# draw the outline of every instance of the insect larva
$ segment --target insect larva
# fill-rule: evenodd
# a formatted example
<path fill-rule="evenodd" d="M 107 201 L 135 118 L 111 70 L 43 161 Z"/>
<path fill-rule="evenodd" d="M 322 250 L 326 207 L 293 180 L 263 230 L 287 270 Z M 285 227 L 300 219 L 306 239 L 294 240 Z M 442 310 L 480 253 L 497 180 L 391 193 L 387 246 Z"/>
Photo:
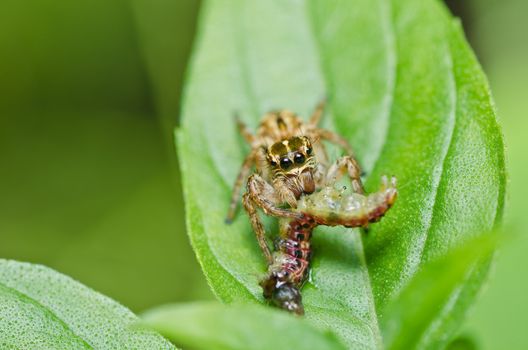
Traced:
<path fill-rule="evenodd" d="M 296 210 L 304 214 L 302 218 L 296 219 L 280 219 L 280 233 L 275 243 L 276 250 L 273 255 L 273 259 L 268 268 L 268 275 L 260 282 L 264 297 L 277 307 L 302 315 L 304 311 L 300 289 L 307 277 L 312 253 L 310 243 L 310 239 L 314 228 L 319 225 L 354 227 L 364 227 L 373 222 L 379 221 L 386 212 L 393 204 L 397 196 L 396 181 L 394 177 L 389 182 L 385 175 L 382 179 L 382 185 L 380 191 L 367 195 L 363 195 L 351 192 L 347 193 L 345 189 L 338 189 L 333 186 L 328 186 L 317 192 L 301 197 Z"/>

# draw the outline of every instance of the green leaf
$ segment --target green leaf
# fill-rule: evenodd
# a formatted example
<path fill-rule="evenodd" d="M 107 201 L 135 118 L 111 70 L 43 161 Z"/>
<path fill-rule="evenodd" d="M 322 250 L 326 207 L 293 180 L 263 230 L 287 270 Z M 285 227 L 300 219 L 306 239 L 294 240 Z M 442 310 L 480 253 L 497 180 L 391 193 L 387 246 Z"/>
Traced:
<path fill-rule="evenodd" d="M 306 317 L 322 328 L 331 328 L 352 348 L 381 348 L 383 343 L 378 322 L 384 316 L 381 310 L 397 296 L 424 264 L 441 256 L 472 233 L 489 230 L 500 219 L 503 207 L 505 182 L 503 145 L 485 78 L 459 28 L 441 5 L 432 0 L 266 1 L 206 1 L 202 9 L 198 37 L 185 90 L 182 126 L 177 135 L 187 212 L 188 231 L 195 251 L 213 291 L 222 301 L 263 301 L 257 281 L 266 268 L 246 216 L 241 213 L 230 227 L 223 223 L 233 183 L 246 150 L 232 120 L 235 110 L 250 127 L 256 127 L 262 114 L 272 109 L 287 108 L 307 117 L 323 95 L 330 98 L 325 127 L 335 130 L 350 141 L 368 174 L 367 189 L 376 189 L 382 174 L 395 175 L 399 182 L 399 197 L 393 209 L 362 238 L 357 230 L 317 228 L 313 241 L 315 254 L 311 280 L 303 289 Z M 451 338 L 486 274 L 488 265 L 484 263 L 473 270 L 464 284 L 452 292 L 450 302 L 428 310 L 432 317 L 426 333 L 433 336 L 421 341 L 425 347 L 443 347 Z"/>
<path fill-rule="evenodd" d="M 138 319 L 127 309 L 116 302 L 84 286 L 68 277 L 43 266 L 0 259 L 0 348 L 5 349 L 149 349 L 174 349 L 174 346 L 159 335 L 149 331 L 132 330 L 128 327 Z"/>
<path fill-rule="evenodd" d="M 414 277 L 397 298 L 389 302 L 384 313 L 387 316 L 382 319 L 381 325 L 386 349 L 401 349 L 422 348 L 428 345 L 427 334 L 423 346 L 419 341 L 435 318 L 435 314 L 429 311 L 440 305 L 448 304 L 452 295 L 452 291 L 457 289 L 464 284 L 468 274 L 482 259 L 486 259 L 496 246 L 497 236 L 493 234 L 486 234 L 469 241 L 440 258 L 425 265 L 421 271 Z M 450 347 L 462 347 L 465 343 L 460 340 L 459 344 L 449 344 Z"/>
<path fill-rule="evenodd" d="M 173 341 L 173 342 L 186 348 L 199 349 L 253 350 L 262 349 L 289 349 L 293 347 L 303 349 L 346 349 L 332 333 L 318 330 L 305 320 L 274 309 L 253 305 L 237 305 L 228 307 L 221 304 L 209 302 L 162 306 L 146 313 L 143 317 L 145 325 L 154 329 Z"/>

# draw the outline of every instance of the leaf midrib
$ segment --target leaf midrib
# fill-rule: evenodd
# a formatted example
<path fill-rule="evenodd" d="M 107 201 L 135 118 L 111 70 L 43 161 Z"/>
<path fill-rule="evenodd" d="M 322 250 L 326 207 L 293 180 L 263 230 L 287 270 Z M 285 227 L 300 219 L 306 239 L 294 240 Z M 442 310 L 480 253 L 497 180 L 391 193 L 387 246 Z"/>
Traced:
<path fill-rule="evenodd" d="M 250 68 L 250 64 L 246 42 L 247 42 L 247 37 L 244 30 L 237 30 L 233 33 L 235 40 L 235 48 L 238 58 L 240 58 L 240 69 L 243 85 L 243 89 L 246 93 L 247 99 L 252 110 L 254 119 L 258 119 L 261 113 L 259 104 L 256 95 L 255 84 L 251 79 Z M 245 17 L 243 13 L 247 2 L 243 1 L 241 6 L 237 7 L 240 11 L 240 13 L 236 13 L 236 11 L 232 11 L 233 19 L 233 23 L 237 24 L 232 27 L 244 28 L 245 26 L 243 22 Z"/>
<path fill-rule="evenodd" d="M 457 85 L 455 75 L 453 69 L 453 57 L 448 43 L 447 41 L 443 43 L 445 47 L 445 59 L 447 60 L 449 69 L 449 82 L 450 88 L 448 88 L 450 99 L 450 109 L 446 119 L 450 123 L 447 125 L 448 131 L 445 142 L 442 148 L 442 160 L 439 167 L 435 173 L 433 173 L 433 186 L 434 190 L 433 199 L 433 206 L 425 232 L 425 238 L 422 243 L 419 259 L 415 263 L 413 275 L 417 270 L 419 266 L 423 263 L 423 256 L 428 239 L 429 241 L 433 221 L 438 213 L 437 214 L 439 203 L 438 199 L 439 193 L 439 189 L 442 183 L 446 181 L 445 170 L 445 165 L 449 158 L 448 156 L 454 142 L 454 135 L 458 120 L 457 109 Z M 404 285 L 400 285 L 397 289 L 401 289 Z"/>

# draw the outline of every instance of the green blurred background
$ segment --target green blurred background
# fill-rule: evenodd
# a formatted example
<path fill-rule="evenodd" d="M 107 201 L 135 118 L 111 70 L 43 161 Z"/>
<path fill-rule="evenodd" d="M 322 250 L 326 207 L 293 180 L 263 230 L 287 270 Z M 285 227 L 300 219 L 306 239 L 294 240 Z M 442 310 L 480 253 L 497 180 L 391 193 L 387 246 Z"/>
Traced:
<path fill-rule="evenodd" d="M 172 131 L 177 122 L 182 82 L 194 35 L 199 2 L 190 0 L 3 0 L 0 4 L 0 257 L 40 263 L 50 266 L 115 299 L 137 312 L 165 302 L 212 298 L 190 248 L 185 232 L 182 198 L 176 157 L 173 150 Z M 522 234 L 506 244 L 498 254 L 490 279 L 462 331 L 484 349 L 528 349 L 528 335 L 524 334 L 528 319 L 528 281 L 524 267 L 528 265 L 528 238 L 524 233 L 528 227 L 528 220 L 523 220 L 524 198 L 528 196 L 528 187 L 523 186 L 523 178 L 528 178 L 528 102 L 528 23 L 528 3 L 523 0 L 452 0 L 450 4 L 454 12 L 461 16 L 471 42 L 490 79 L 506 141 L 510 181 L 507 217 Z"/>

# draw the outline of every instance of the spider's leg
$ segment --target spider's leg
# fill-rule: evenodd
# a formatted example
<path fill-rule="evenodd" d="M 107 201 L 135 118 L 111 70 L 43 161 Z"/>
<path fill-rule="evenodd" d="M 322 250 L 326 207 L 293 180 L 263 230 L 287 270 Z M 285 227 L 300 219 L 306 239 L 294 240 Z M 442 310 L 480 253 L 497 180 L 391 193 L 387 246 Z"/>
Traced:
<path fill-rule="evenodd" d="M 338 159 L 328 170 L 326 177 L 326 185 L 332 185 L 338 180 L 346 173 L 347 173 L 351 180 L 353 189 L 356 192 L 362 194 L 364 193 L 363 185 L 360 177 L 361 175 L 361 171 L 357 162 L 354 157 L 350 156 L 345 156 Z"/>
<path fill-rule="evenodd" d="M 326 100 L 323 100 L 319 102 L 309 120 L 309 125 L 313 127 L 316 127 L 319 123 L 322 116 L 324 112 L 324 109 L 326 104 Z"/>
<path fill-rule="evenodd" d="M 268 264 L 269 265 L 273 263 L 273 259 L 272 254 L 268 245 L 266 241 L 265 232 L 264 228 L 260 219 L 257 212 L 255 203 L 252 199 L 250 193 L 245 193 L 243 197 L 243 205 L 249 216 L 253 229 L 254 229 L 257 241 L 265 257 Z"/>
<path fill-rule="evenodd" d="M 281 201 L 278 191 L 267 182 L 263 178 L 257 174 L 254 174 L 249 177 L 247 185 L 247 191 L 251 197 L 252 201 L 263 210 L 266 215 L 291 218 L 299 218 L 300 214 L 288 209 L 281 208 L 278 206 Z"/>
<path fill-rule="evenodd" d="M 235 121 L 237 125 L 239 133 L 242 135 L 248 144 L 253 145 L 255 141 L 255 137 L 250 130 L 246 124 L 241 120 L 237 114 L 235 114 Z"/>
<path fill-rule="evenodd" d="M 243 197 L 243 205 L 248 214 L 259 245 L 269 265 L 273 262 L 272 255 L 266 241 L 266 236 L 265 231 L 257 211 L 259 207 L 268 215 L 286 217 L 299 217 L 301 214 L 285 209 L 280 208 L 277 206 L 278 200 L 278 196 L 274 188 L 261 177 L 257 174 L 254 174 L 249 177 L 247 185 L 247 191 Z"/>
<path fill-rule="evenodd" d="M 225 219 L 226 223 L 231 223 L 235 215 L 236 210 L 239 199 L 241 189 L 245 179 L 246 179 L 255 161 L 255 152 L 251 152 L 245 159 L 241 167 L 233 188 L 229 207 L 227 215 Z"/>
<path fill-rule="evenodd" d="M 331 131 L 325 129 L 317 128 L 315 131 L 318 136 L 322 139 L 332 143 L 340 147 L 345 150 L 346 154 L 351 156 L 354 157 L 354 153 L 352 149 L 352 148 L 347 140 L 339 135 Z"/>
<path fill-rule="evenodd" d="M 321 163 L 317 163 L 313 172 L 314 182 L 315 180 L 316 189 L 319 190 L 326 186 L 326 175 L 328 171 L 328 167 L 325 164 Z"/>

